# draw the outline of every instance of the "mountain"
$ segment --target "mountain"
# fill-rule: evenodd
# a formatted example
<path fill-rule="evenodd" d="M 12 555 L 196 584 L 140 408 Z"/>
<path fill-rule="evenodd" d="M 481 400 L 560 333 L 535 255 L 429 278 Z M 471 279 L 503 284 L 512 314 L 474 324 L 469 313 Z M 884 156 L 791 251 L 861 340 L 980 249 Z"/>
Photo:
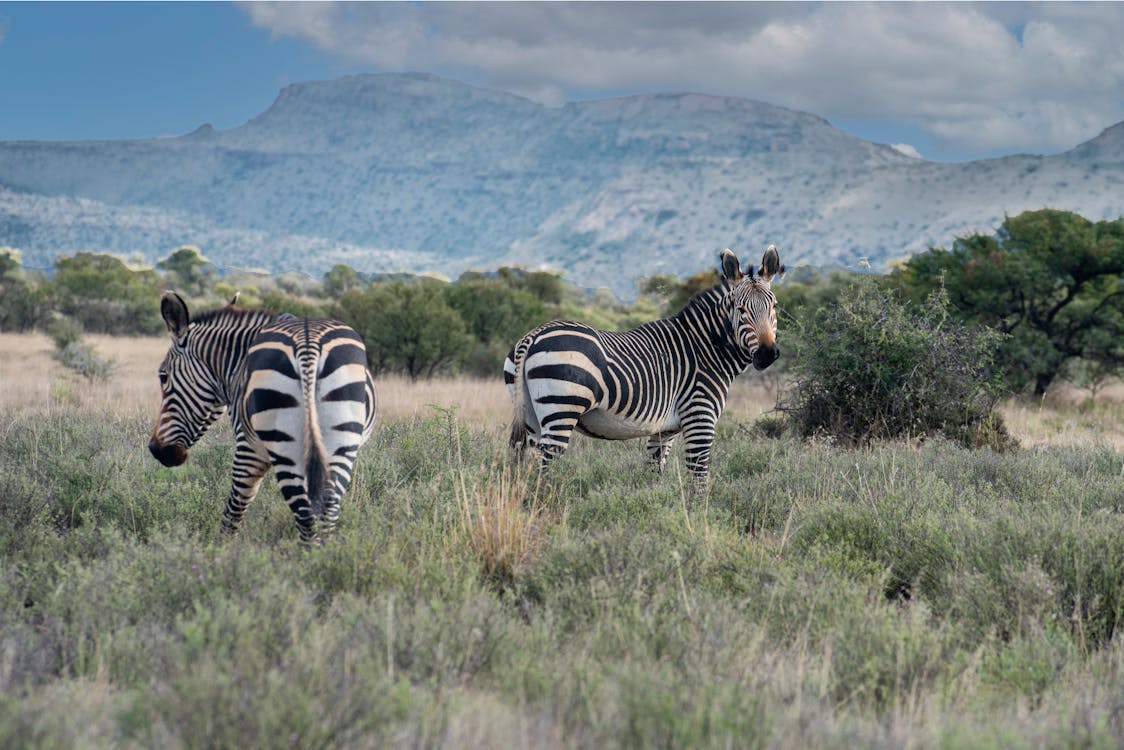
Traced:
<path fill-rule="evenodd" d="M 957 164 L 930 163 L 848 135 L 814 115 L 742 99 L 681 93 L 574 102 L 553 109 L 517 96 L 423 74 L 379 74 L 287 85 L 267 111 L 239 127 L 220 131 L 207 124 L 179 137 L 126 141 L 0 142 L 0 244 L 21 248 L 26 265 L 46 267 L 57 255 L 87 249 L 160 258 L 180 244 L 197 244 L 217 265 L 321 274 L 337 262 L 365 271 L 434 271 L 453 277 L 466 268 L 490 269 L 505 264 L 558 268 L 579 285 L 608 287 L 624 298 L 636 295 L 635 278 L 661 272 L 684 276 L 715 265 L 718 251 L 729 246 L 754 259 L 769 242 L 778 245 L 787 264 L 854 265 L 864 258 L 874 267 L 973 231 L 992 232 L 1005 215 L 1046 206 L 1072 210 L 1094 219 L 1119 217 L 1124 180 L 1124 122 L 1062 155 L 1009 157 Z"/>

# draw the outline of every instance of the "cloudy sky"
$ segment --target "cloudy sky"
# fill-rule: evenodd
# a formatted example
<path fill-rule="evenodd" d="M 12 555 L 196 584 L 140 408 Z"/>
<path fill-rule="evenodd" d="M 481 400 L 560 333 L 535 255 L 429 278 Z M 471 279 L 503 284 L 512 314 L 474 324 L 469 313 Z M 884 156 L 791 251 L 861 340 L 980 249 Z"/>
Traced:
<path fill-rule="evenodd" d="M 554 106 L 567 100 L 659 91 L 691 91 L 750 98 L 812 112 L 859 137 L 912 149 L 932 160 L 963 160 L 1018 152 L 1056 153 L 1088 140 L 1124 116 L 1124 3 L 420 3 L 0 3 L 0 140 L 126 138 L 186 133 L 205 121 L 219 128 L 235 127 L 267 108 L 283 84 L 360 72 L 424 71 L 514 92 Z"/>

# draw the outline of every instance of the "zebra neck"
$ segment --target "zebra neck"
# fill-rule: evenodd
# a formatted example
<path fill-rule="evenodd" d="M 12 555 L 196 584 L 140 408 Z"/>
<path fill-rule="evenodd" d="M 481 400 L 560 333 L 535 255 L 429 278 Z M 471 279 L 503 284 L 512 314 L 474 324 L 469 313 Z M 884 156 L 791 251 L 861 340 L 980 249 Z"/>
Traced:
<path fill-rule="evenodd" d="M 245 387 L 245 365 L 248 349 L 261 328 L 273 319 L 271 314 L 255 311 L 251 313 L 244 312 L 208 322 L 195 340 L 202 343 L 200 355 L 214 375 L 226 405 L 235 402 Z"/>
<path fill-rule="evenodd" d="M 751 364 L 752 357 L 737 344 L 731 317 L 729 287 L 726 282 L 694 295 L 686 306 L 674 317 L 667 319 L 668 323 L 681 329 L 685 339 L 694 343 L 701 367 L 705 367 L 711 375 L 719 376 L 728 384 Z"/>

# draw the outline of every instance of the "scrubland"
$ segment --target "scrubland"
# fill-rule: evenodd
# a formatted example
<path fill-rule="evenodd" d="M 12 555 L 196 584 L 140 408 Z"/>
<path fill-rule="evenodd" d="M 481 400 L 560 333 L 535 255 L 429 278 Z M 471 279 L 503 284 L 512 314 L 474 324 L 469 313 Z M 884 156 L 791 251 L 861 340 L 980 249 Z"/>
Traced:
<path fill-rule="evenodd" d="M 229 426 L 218 424 L 180 468 L 163 469 L 144 450 L 158 401 L 155 373 L 164 339 L 89 340 L 119 364 L 108 383 L 86 383 L 56 367 L 47 338 L 3 335 L 0 347 L 0 746 L 25 748 L 360 747 L 1118 747 L 1124 744 L 1124 653 L 1117 632 L 1124 614 L 1124 406 L 1118 386 L 1091 402 L 1077 391 L 1002 406 L 1020 448 L 1004 453 L 965 449 L 941 440 L 882 443 L 859 451 L 769 434 L 758 421 L 774 404 L 776 382 L 745 376 L 719 426 L 710 495 L 692 496 L 680 454 L 662 477 L 644 468 L 639 444 L 578 440 L 547 477 L 511 463 L 504 444 L 509 411 L 501 381 L 380 381 L 381 424 L 361 456 L 336 537 L 320 548 L 300 549 L 288 510 L 270 479 L 235 537 L 219 533 L 232 452 Z"/>

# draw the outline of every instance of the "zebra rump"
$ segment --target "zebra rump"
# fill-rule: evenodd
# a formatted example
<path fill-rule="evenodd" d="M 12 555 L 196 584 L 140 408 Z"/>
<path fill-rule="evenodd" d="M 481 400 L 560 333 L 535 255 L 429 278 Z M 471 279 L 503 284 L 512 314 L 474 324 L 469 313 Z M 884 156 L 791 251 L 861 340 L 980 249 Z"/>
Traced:
<path fill-rule="evenodd" d="M 160 369 L 164 401 L 149 449 L 164 463 L 166 458 L 186 459 L 187 450 L 225 408 L 229 410 L 235 436 L 232 488 L 224 513 L 224 528 L 237 529 L 266 472 L 272 467 L 282 494 L 293 513 L 303 542 L 314 539 L 317 519 L 325 532 L 332 530 L 338 518 L 340 501 L 350 485 L 355 455 L 371 434 L 375 416 L 375 394 L 362 339 L 353 329 L 338 321 L 311 319 L 236 308 L 232 305 L 190 318 L 183 300 L 169 292 L 161 305 L 173 342 Z"/>

